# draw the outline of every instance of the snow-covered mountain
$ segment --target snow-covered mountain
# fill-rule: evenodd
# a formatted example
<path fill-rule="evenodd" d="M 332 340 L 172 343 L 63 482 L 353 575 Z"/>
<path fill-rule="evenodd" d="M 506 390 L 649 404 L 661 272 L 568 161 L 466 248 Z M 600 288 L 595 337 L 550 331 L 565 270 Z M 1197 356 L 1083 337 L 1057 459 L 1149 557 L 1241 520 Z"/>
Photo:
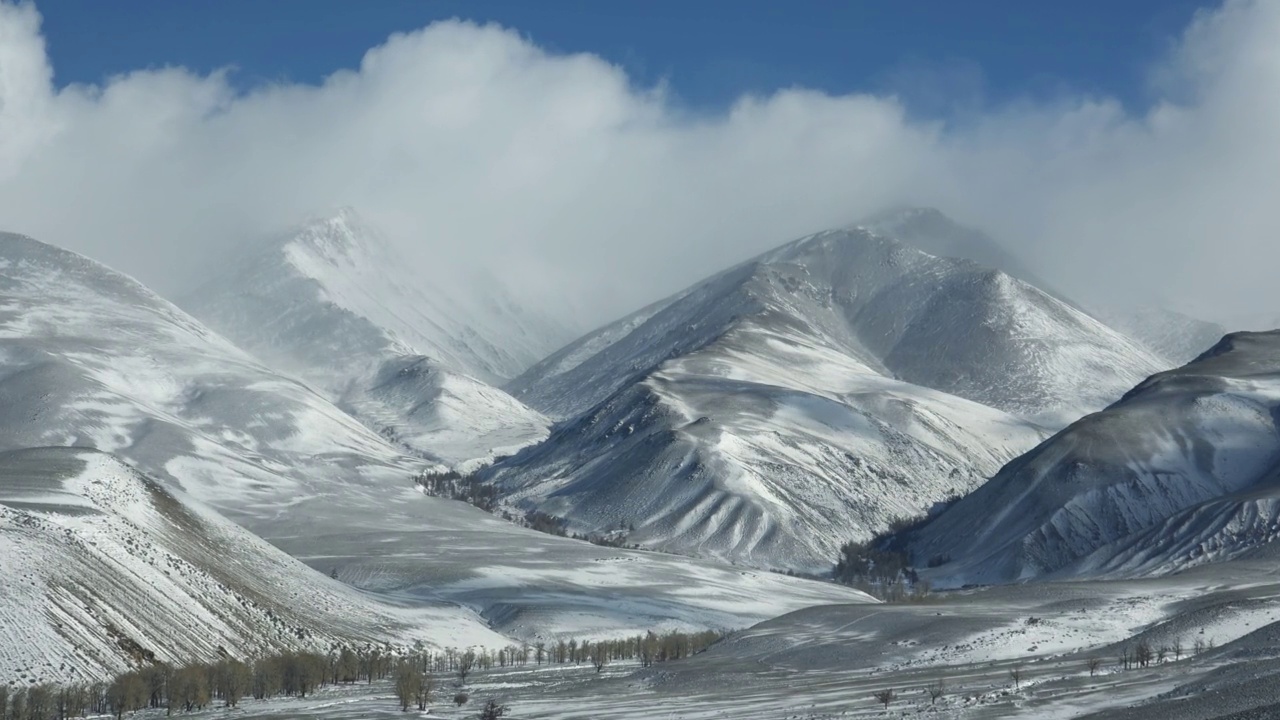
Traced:
<path fill-rule="evenodd" d="M 1220 324 L 1195 318 L 1166 308 L 1148 305 L 1129 310 L 1100 313 L 1100 317 L 1113 327 L 1142 343 L 1158 356 L 1167 359 L 1173 367 L 1188 363 L 1212 347 L 1227 333 L 1227 329 Z"/>
<path fill-rule="evenodd" d="M 568 418 L 543 445 L 528 449 L 482 475 L 503 487 L 509 502 L 566 517 L 579 528 L 594 531 L 634 525 L 630 538 L 650 546 L 764 566 L 816 569 L 828 566 L 841 542 L 883 530 L 895 516 L 913 515 L 952 495 L 967 492 L 1045 436 L 1040 423 L 1059 424 L 1111 402 L 1158 366 L 1151 354 L 1090 316 L 1017 279 L 967 260 L 936 257 L 863 228 L 820 233 L 788 244 L 582 338 L 535 366 L 507 387 L 519 398 L 555 417 Z"/>
<path fill-rule="evenodd" d="M 451 271 L 415 266 L 399 255 L 391 243 L 353 210 L 346 207 L 330 217 L 310 221 L 295 231 L 243 255 L 180 302 L 192 314 L 248 351 L 277 367 L 300 375 L 326 388 L 342 389 L 353 379 L 373 375 L 385 360 L 401 356 L 428 356 L 450 370 L 488 382 L 513 377 L 572 337 L 572 330 L 517 303 L 496 281 L 477 275 L 460 277 Z"/>
<path fill-rule="evenodd" d="M 921 207 L 908 207 L 883 212 L 864 219 L 858 225 L 877 234 L 894 238 L 911 246 L 935 256 L 968 260 L 990 268 L 997 269 L 1055 295 L 1060 299 L 1065 299 L 1016 255 L 995 239 L 980 230 L 960 224 L 935 208 Z"/>
<path fill-rule="evenodd" d="M 243 659 L 287 649 L 327 650 L 335 642 L 412 642 L 417 639 L 442 647 L 479 643 L 500 647 L 507 639 L 487 629 L 476 615 L 458 607 L 408 610 L 387 605 L 311 569 L 217 515 L 186 504 L 111 455 L 75 448 L 43 448 L 0 453 L 0 634 L 0 677 L 30 682 L 57 680 L 92 681 L 154 660 L 178 664 L 197 658 L 212 662 L 224 654 Z"/>
<path fill-rule="evenodd" d="M 415 451 L 448 463 L 483 460 L 544 438 L 549 423 L 487 383 L 513 376 L 569 339 L 569 329 L 515 301 L 495 280 L 477 274 L 466 277 L 434 268 L 417 268 L 397 254 L 392 244 L 353 210 L 344 209 L 329 217 L 316 220 L 237 259 L 180 302 L 201 320 L 272 367 L 302 377 L 375 430 L 411 446 Z M 409 397 L 415 390 L 405 369 L 420 362 L 428 357 L 433 370 L 420 400 Z M 443 407 L 429 408 L 430 398 L 439 399 Z"/>
<path fill-rule="evenodd" d="M 367 423 L 382 430 L 385 437 L 410 448 L 429 450 L 434 457 L 452 466 L 484 465 L 547 437 L 551 423 L 546 417 L 524 405 L 505 392 L 465 375 L 449 371 L 434 360 L 420 356 L 403 356 L 387 361 L 366 385 L 350 389 L 343 397 L 342 405 Z"/>
<path fill-rule="evenodd" d="M 387 477 L 404 477 L 420 465 L 303 384 L 273 372 L 137 282 L 78 255 L 20 236 L 0 233 L 0 441 L 0 449 L 75 445 L 116 453 L 149 474 L 174 483 L 218 506 L 288 503 L 337 482 L 368 482 Z"/>
<path fill-rule="evenodd" d="M 187 498 L 207 506 L 324 574 L 337 570 L 343 582 L 417 609 L 466 607 L 519 637 L 629 633 L 668 628 L 740 627 L 769 616 L 818 603 L 867 601 L 865 596 L 845 588 L 762 572 L 749 577 L 739 569 L 672 556 L 614 550 L 520 528 L 466 504 L 422 496 L 410 478 L 433 463 L 408 455 L 301 382 L 271 370 L 133 280 L 81 256 L 18 235 L 0 234 L 0 451 L 49 446 L 73 446 L 110 452 Z M 433 386 L 431 363 L 408 363 L 388 379 L 381 403 L 399 402 L 396 389 Z M 460 394 L 446 381 L 434 385 L 449 408 Z M 500 401 L 484 411 L 502 414 Z M 427 414 L 422 426 L 443 416 Z"/>
<path fill-rule="evenodd" d="M 824 232 L 803 238 L 720 274 L 681 293 L 575 341 L 506 385 L 513 395 L 550 416 L 562 418 L 581 413 L 670 359 L 700 349 L 738 326 L 784 327 L 812 336 L 878 374 L 949 393 L 1040 422 L 1060 425 L 1114 401 L 1136 382 L 1161 368 L 1161 361 L 1143 347 L 1081 311 L 1004 272 L 961 259 L 934 256 L 863 228 Z"/>
<path fill-rule="evenodd" d="M 1004 468 L 994 479 L 906 538 L 917 562 L 952 558 L 934 572 L 950 583 L 1000 582 L 1039 577 L 1154 574 L 1261 551 L 1280 535 L 1280 332 L 1231 334 L 1191 364 L 1150 377 L 1107 410 L 1085 417 Z"/>

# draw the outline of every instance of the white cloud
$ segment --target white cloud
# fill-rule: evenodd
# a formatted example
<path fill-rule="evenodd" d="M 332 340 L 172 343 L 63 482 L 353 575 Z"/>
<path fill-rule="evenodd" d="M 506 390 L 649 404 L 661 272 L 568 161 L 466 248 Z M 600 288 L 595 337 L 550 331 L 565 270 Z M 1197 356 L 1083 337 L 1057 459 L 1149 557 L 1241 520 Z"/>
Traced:
<path fill-rule="evenodd" d="M 508 270 L 534 291 L 578 297 L 599 322 L 804 232 L 850 221 L 889 204 L 932 204 L 997 234 L 1038 264 L 1049 279 L 1077 294 L 1159 294 L 1189 309 L 1221 315 L 1264 310 L 1278 299 L 1271 273 L 1280 249 L 1280 2 L 1236 2 L 1201 16 L 1151 74 L 1157 103 L 1135 115 L 1108 98 L 1070 98 L 987 109 L 952 127 L 912 120 L 894 98 L 868 95 L 837 97 L 800 89 L 742 99 L 722 115 L 692 116 L 660 88 L 635 88 L 622 70 L 591 55 L 551 55 L 506 29 L 448 21 L 392 38 L 367 54 L 358 70 L 338 72 L 318 86 L 275 84 L 239 94 L 222 73 L 204 77 L 179 69 L 129 73 L 97 87 L 54 88 L 34 7 L 0 4 L 0 225 L 86 253 L 176 295 L 207 258 L 332 206 L 354 204 L 425 263 L 475 262 Z"/>

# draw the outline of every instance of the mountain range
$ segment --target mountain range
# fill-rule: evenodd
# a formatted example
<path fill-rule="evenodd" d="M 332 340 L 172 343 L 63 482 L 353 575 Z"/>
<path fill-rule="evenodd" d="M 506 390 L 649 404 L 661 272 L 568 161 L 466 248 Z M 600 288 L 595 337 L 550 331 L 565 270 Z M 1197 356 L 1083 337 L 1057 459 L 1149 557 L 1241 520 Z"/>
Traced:
<path fill-rule="evenodd" d="M 174 305 L 130 278 L 75 254 L 18 235 L 0 234 L 0 528 L 6 576 L 24 578 L 0 594 L 10 669 L 31 678 L 95 677 L 125 667 L 142 648 L 157 658 L 208 657 L 220 647 L 241 654 L 351 640 L 466 645 L 738 626 L 816 604 L 868 602 L 854 589 L 765 571 L 825 575 L 845 542 L 867 540 L 924 513 L 928 521 L 892 539 L 939 585 L 1162 574 L 1214 560 L 1265 556 L 1280 524 L 1273 491 L 1280 454 L 1276 407 L 1280 341 L 1275 334 L 1236 334 L 1215 344 L 1219 327 L 1165 310 L 1094 315 L 1050 287 L 990 238 L 930 210 L 905 210 L 794 240 L 584 335 L 517 300 L 495 280 L 416 271 L 391 240 L 346 208 L 254 246 Z M 426 473 L 490 487 L 498 514 L 421 493 L 412 480 Z M 553 518 L 563 529 L 620 547 L 602 547 L 521 527 L 528 517 Z M 306 612 L 287 609 L 304 592 L 325 600 Z"/>
<path fill-rule="evenodd" d="M 1105 406 L 1162 365 L 1161 358 L 1085 313 L 1005 272 L 962 259 L 931 255 L 863 226 L 808 236 L 744 263 L 575 341 L 506 385 L 513 396 L 561 421 L 548 440 L 499 463 L 481 475 L 503 489 L 510 502 L 568 518 L 572 524 L 594 532 L 625 525 L 642 545 L 768 567 L 824 568 L 844 541 L 870 537 L 898 517 L 915 515 L 950 497 L 967 493 L 1066 420 Z"/>

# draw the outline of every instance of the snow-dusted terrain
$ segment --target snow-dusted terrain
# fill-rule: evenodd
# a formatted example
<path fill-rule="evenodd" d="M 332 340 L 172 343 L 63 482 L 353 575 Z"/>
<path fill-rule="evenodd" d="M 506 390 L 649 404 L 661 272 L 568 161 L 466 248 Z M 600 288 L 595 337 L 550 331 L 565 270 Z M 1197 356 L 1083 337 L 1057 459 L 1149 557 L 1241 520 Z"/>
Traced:
<path fill-rule="evenodd" d="M 1181 365 L 1191 361 L 1210 348 L 1227 333 L 1227 329 L 1220 324 L 1199 319 L 1165 308 L 1147 305 L 1123 312 L 1113 311 L 1101 315 L 1108 324 L 1144 344 L 1154 353 L 1168 360 L 1172 366 Z"/>
<path fill-rule="evenodd" d="M 664 362 L 705 347 L 735 328 L 747 325 L 802 334 L 865 365 L 869 371 L 955 395 L 1037 421 L 1061 424 L 1111 403 L 1139 380 L 1162 368 L 1163 362 L 1137 343 L 1077 309 L 1004 272 L 964 260 L 930 255 L 895 239 L 859 227 L 808 236 L 713 277 L 677 295 L 583 337 L 539 363 L 506 386 L 518 399 L 556 418 L 570 417 L 591 408 L 619 389 L 647 375 Z"/>
<path fill-rule="evenodd" d="M 419 639 L 437 646 L 504 645 L 507 639 L 488 629 L 478 616 L 457 606 L 420 604 L 411 610 L 381 603 L 315 571 L 217 515 L 185 504 L 111 455 L 72 447 L 0 452 L 0 677 L 24 681 L 95 680 L 151 660 L 179 663 L 194 659 L 214 661 L 224 652 L 240 658 L 293 648 L 326 649 L 334 642 L 390 642 L 410 644 Z"/>
<path fill-rule="evenodd" d="M 600 673 L 588 664 L 521 665 L 476 672 L 463 683 L 443 673 L 429 716 L 460 720 L 477 716 L 477 705 L 493 698 L 510 708 L 509 717 L 547 720 L 640 719 L 830 720 L 834 718 L 933 717 L 952 720 L 1021 717 L 1055 720 L 1071 718 L 1184 720 L 1273 718 L 1280 709 L 1280 588 L 1273 563 L 1236 563 L 1199 568 L 1177 577 L 1133 581 L 1044 583 L 987 588 L 939 595 L 926 602 L 889 605 L 837 605 L 807 609 L 772 619 L 728 638 L 689 659 L 643 668 L 632 662 L 611 662 Z M 402 716 L 389 684 L 328 689 L 302 700 L 245 701 L 234 718 L 389 718 Z M 1132 655 L 1140 643 L 1150 644 L 1154 658 L 1145 666 L 1123 667 L 1121 653 Z M 458 688 L 469 693 L 470 703 L 459 708 L 448 701 Z M 887 709 L 876 696 L 892 689 Z M 229 711 L 210 711 L 209 717 L 229 717 Z"/>
<path fill-rule="evenodd" d="M 575 528 L 597 532 L 634 525 L 630 539 L 649 546 L 769 567 L 825 570 L 842 542 L 882 531 L 894 517 L 916 515 L 948 497 L 969 492 L 1015 456 L 1037 444 L 1051 428 L 1111 402 L 1162 362 L 1143 348 L 1088 315 L 1012 276 L 965 260 L 932 256 L 889 237 L 858 228 L 808 236 L 730 270 L 574 342 L 506 386 L 516 397 L 554 417 L 565 418 L 549 439 L 485 471 L 483 477 L 499 484 L 510 503 L 566 517 Z"/>
<path fill-rule="evenodd" d="M 910 207 L 882 212 L 860 221 L 858 225 L 878 234 L 894 238 L 920 250 L 939 257 L 968 260 L 1003 272 L 1053 294 L 1061 299 L 1065 299 L 1016 255 L 996 240 L 980 230 L 960 224 L 935 208 L 921 207 Z"/>
<path fill-rule="evenodd" d="M 949 583 L 998 582 L 1050 575 L 1115 575 L 1128 577 L 1167 572 L 1211 561 L 1275 552 L 1271 545 L 1280 532 L 1280 332 L 1231 334 L 1191 364 L 1150 377 L 1107 410 L 1085 417 L 1006 467 L 986 485 L 953 506 L 908 539 L 916 560 L 949 555 L 953 560 L 933 572 Z"/>
<path fill-rule="evenodd" d="M 0 449 L 76 445 L 116 453 L 152 475 L 175 484 L 213 504 L 240 508 L 242 512 L 283 506 L 326 491 L 329 485 L 404 477 L 420 465 L 303 384 L 272 371 L 133 280 L 82 257 L 21 236 L 0 234 L 0 445 Z"/>
<path fill-rule="evenodd" d="M 391 242 L 352 209 L 343 208 L 331 216 L 310 221 L 294 232 L 263 244 L 216 274 L 181 303 L 193 314 L 253 354 L 323 385 L 341 387 L 349 380 L 369 374 L 387 359 L 404 355 L 426 355 L 454 371 L 488 381 L 512 377 L 572 337 L 572 330 L 519 304 L 493 280 L 479 276 L 458 277 L 449 272 L 416 267 L 398 254 Z"/>
<path fill-rule="evenodd" d="M 523 447 L 546 438 L 551 424 L 546 417 L 519 402 L 502 390 L 443 367 L 437 361 L 421 356 L 403 356 L 386 361 L 367 383 L 347 390 L 341 401 L 342 406 L 390 439 L 411 449 L 429 453 L 431 457 L 464 470 L 491 463 L 495 458 L 513 454 Z"/>
<path fill-rule="evenodd" d="M 548 422 L 490 384 L 515 375 L 572 337 L 570 329 L 514 300 L 492 277 L 466 276 L 416 267 L 397 254 L 391 242 L 350 208 L 303 225 L 296 232 L 268 242 L 233 261 L 180 303 L 198 318 L 272 367 L 302 377 L 376 430 L 447 463 L 487 459 L 546 437 Z M 425 357 L 432 361 L 431 377 L 405 377 L 403 370 Z M 418 401 L 406 396 L 420 389 L 426 394 Z M 461 424 L 455 430 L 443 427 L 445 421 Z M 443 407 L 428 407 L 435 398 Z"/>
<path fill-rule="evenodd" d="M 113 453 L 171 488 L 179 489 L 326 574 L 337 568 L 344 582 L 416 608 L 455 602 L 482 614 L 498 629 L 514 635 L 633 632 L 652 627 L 741 627 L 777 613 L 824 602 L 864 602 L 866 597 L 846 588 L 664 555 L 612 550 L 519 528 L 463 503 L 426 497 L 414 490 L 412 476 L 433 464 L 405 453 L 300 382 L 269 369 L 136 282 L 88 259 L 21 236 L 0 236 L 0 451 L 49 446 L 79 446 Z"/>

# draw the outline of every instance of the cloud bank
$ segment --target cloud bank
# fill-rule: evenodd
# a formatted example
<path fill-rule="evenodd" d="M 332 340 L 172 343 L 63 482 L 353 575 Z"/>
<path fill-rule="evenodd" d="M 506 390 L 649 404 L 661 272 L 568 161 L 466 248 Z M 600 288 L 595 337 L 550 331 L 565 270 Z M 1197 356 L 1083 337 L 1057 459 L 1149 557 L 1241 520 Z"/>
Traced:
<path fill-rule="evenodd" d="M 494 270 L 535 298 L 569 297 L 587 312 L 584 322 L 603 322 L 782 241 L 901 204 L 931 205 L 995 234 L 1056 285 L 1079 297 L 1163 301 L 1210 318 L 1280 317 L 1275 269 L 1280 247 L 1280 3 L 1241 0 L 1199 15 L 1165 57 L 1152 60 L 1150 105 L 1135 112 L 1106 97 L 1070 97 L 984 108 L 948 122 L 914 119 L 895 97 L 871 94 L 836 96 L 799 88 L 740 100 L 722 114 L 691 114 L 664 87 L 637 87 L 620 68 L 595 56 L 554 54 L 501 27 L 447 21 L 391 38 L 367 52 L 358 69 L 337 72 L 318 85 L 274 84 L 237 92 L 224 73 L 199 75 L 180 68 L 134 71 L 95 86 L 55 88 L 35 6 L 0 3 L 0 226 L 85 253 L 175 296 L 191 285 L 203 263 L 250 239 L 273 233 L 331 207 L 350 204 L 381 226 L 425 268 L 475 263 Z"/>

